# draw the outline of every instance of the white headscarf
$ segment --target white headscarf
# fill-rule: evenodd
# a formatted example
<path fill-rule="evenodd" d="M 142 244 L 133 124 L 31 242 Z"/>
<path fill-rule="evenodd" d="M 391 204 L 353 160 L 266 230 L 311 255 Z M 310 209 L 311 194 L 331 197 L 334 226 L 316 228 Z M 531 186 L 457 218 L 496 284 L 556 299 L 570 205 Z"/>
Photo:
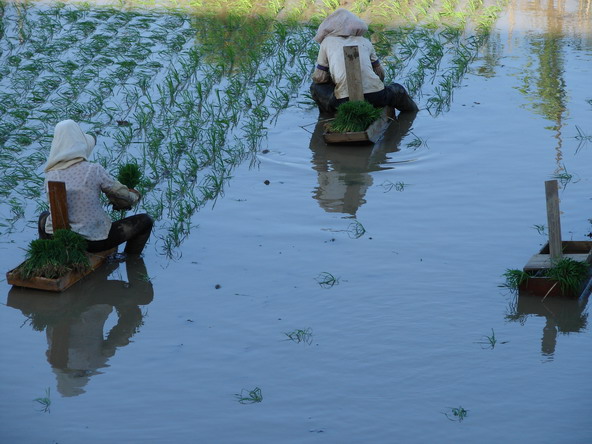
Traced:
<path fill-rule="evenodd" d="M 51 147 L 48 159 L 44 169 L 45 172 L 64 169 L 74 164 L 88 159 L 95 145 L 95 141 L 92 136 L 83 132 L 77 123 L 72 120 L 65 120 L 58 123 L 55 128 Z"/>
<path fill-rule="evenodd" d="M 368 29 L 368 25 L 361 19 L 353 13 L 348 10 L 342 8 L 338 8 L 333 13 L 326 17 L 319 27 L 314 38 L 315 41 L 320 44 L 327 35 L 342 36 L 362 36 Z"/>

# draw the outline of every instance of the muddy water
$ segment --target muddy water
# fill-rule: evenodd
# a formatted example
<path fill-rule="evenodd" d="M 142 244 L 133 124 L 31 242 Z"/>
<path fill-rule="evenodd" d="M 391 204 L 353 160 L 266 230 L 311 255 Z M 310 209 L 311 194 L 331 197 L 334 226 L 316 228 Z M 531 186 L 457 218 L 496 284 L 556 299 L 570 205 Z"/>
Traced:
<path fill-rule="evenodd" d="M 584 239 L 591 230 L 592 202 L 590 194 L 592 143 L 576 135 L 592 135 L 591 116 L 592 43 L 585 22 L 566 12 L 561 34 L 548 34 L 542 10 L 530 2 L 527 8 L 511 7 L 454 98 L 450 111 L 433 118 L 425 109 L 416 116 L 401 116 L 375 148 L 343 149 L 324 145 L 316 128 L 317 112 L 294 106 L 280 116 L 254 166 L 242 165 L 214 207 L 207 207 L 195 217 L 196 228 L 182 247 L 180 260 L 168 261 L 150 244 L 142 261 L 111 264 L 83 286 L 54 298 L 0 285 L 7 303 L 0 312 L 0 395 L 0 441 L 25 443 L 174 442 L 249 443 L 478 442 L 586 443 L 590 438 L 592 338 L 588 324 L 588 303 L 517 298 L 499 286 L 506 268 L 521 268 L 546 240 L 533 226 L 545 224 L 544 181 L 558 174 L 573 176 L 560 192 L 564 238 Z M 16 252 L 30 237 L 31 227 L 0 243 L 2 269 L 7 270 L 21 259 Z M 235 396 L 259 388 L 264 399 L 260 403 L 240 404 Z M 50 413 L 43 413 L 34 398 L 44 397 L 50 388 Z M 312 334 L 299 344 L 285 335 L 298 329 Z M 337 279 L 329 289 L 318 284 L 323 272 Z M 461 423 L 452 408 L 469 411 Z M 493 330 L 497 342 L 493 349 L 487 345 Z"/>

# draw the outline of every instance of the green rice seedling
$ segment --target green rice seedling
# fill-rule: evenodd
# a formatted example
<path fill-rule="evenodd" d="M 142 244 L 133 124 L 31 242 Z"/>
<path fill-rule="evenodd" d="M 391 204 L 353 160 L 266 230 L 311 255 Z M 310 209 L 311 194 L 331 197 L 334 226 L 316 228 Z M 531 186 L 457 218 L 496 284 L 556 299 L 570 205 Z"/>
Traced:
<path fill-rule="evenodd" d="M 355 0 L 350 10 L 356 14 L 360 14 L 364 12 L 372 3 L 373 0 Z"/>
<path fill-rule="evenodd" d="M 65 263 L 67 261 L 65 251 L 62 246 L 54 242 L 50 239 L 38 239 L 30 242 L 27 252 L 25 261 L 21 266 L 16 269 L 16 273 L 22 278 L 27 279 L 37 276 L 43 276 L 49 278 L 56 278 L 67 273 L 68 269 Z"/>
<path fill-rule="evenodd" d="M 353 222 L 349 224 L 347 231 L 350 238 L 354 239 L 358 239 L 364 235 L 366 231 L 364 227 L 359 221 L 355 220 Z"/>
<path fill-rule="evenodd" d="M 129 188 L 135 189 L 142 179 L 142 174 L 139 165 L 135 161 L 120 166 L 117 175 L 117 180 Z"/>
<path fill-rule="evenodd" d="M 52 239 L 38 239 L 31 241 L 27 250 L 25 262 L 14 271 L 24 279 L 39 276 L 53 279 L 62 276 L 70 271 L 78 271 L 82 272 L 90 269 L 90 264 L 86 252 L 86 240 L 81 236 L 69 230 L 56 230 Z"/>
<path fill-rule="evenodd" d="M 116 142 L 116 146 L 123 150 L 129 146 L 132 142 L 134 135 L 133 128 L 129 125 L 123 125 L 118 127 L 118 129 L 114 136 Z"/>
<path fill-rule="evenodd" d="M 309 345 L 312 343 L 312 331 L 309 327 L 305 329 L 297 329 L 290 332 L 285 332 L 284 335 L 286 335 L 289 340 L 294 342 L 299 343 L 303 342 Z"/>
<path fill-rule="evenodd" d="M 53 240 L 59 243 L 64 246 L 67 251 L 67 255 L 69 255 L 72 259 L 74 254 L 84 253 L 86 250 L 87 244 L 85 239 L 80 235 L 70 230 L 56 230 L 53 236 Z M 84 262 L 84 259 L 79 261 Z M 73 258 L 78 260 L 80 258 Z"/>
<path fill-rule="evenodd" d="M 328 124 L 328 129 L 332 132 L 340 132 L 338 133 L 365 131 L 371 123 L 375 121 L 380 117 L 382 112 L 380 108 L 376 108 L 369 103 L 364 101 L 349 101 L 339 106 L 334 120 Z"/>
<path fill-rule="evenodd" d="M 484 337 L 487 339 L 488 343 L 492 350 L 494 348 L 497 342 L 493 328 L 492 329 L 492 334 L 491 336 L 487 335 Z"/>
<path fill-rule="evenodd" d="M 401 181 L 394 183 L 389 180 L 385 180 L 381 185 L 381 186 L 384 190 L 385 193 L 392 191 L 394 189 L 399 192 L 401 192 L 410 184 L 407 184 Z"/>
<path fill-rule="evenodd" d="M 43 397 L 36 398 L 33 400 L 41 405 L 41 407 L 40 411 L 46 413 L 50 413 L 51 400 L 50 395 L 50 388 L 48 387 L 45 392 L 45 396 Z"/>
<path fill-rule="evenodd" d="M 494 329 L 490 329 L 492 330 L 492 335 L 484 335 L 482 341 L 478 341 L 477 343 L 481 344 L 483 348 L 494 349 L 496 344 L 498 343 L 498 341 L 495 335 Z M 500 342 L 500 344 L 505 344 L 509 341 L 502 341 L 504 342 Z"/>
<path fill-rule="evenodd" d="M 464 409 L 461 405 L 457 408 L 449 408 L 450 412 L 444 412 L 445 416 L 450 420 L 453 421 L 462 422 L 468 415 L 468 410 Z"/>
<path fill-rule="evenodd" d="M 334 286 L 335 285 L 339 284 L 339 279 L 328 272 L 321 272 L 316 278 L 317 283 L 323 288 L 330 288 Z"/>
<path fill-rule="evenodd" d="M 528 279 L 530 275 L 522 270 L 514 269 L 507 269 L 503 275 L 505 278 L 505 283 L 501 286 L 507 288 L 514 293 L 518 292 L 520 285 Z"/>
<path fill-rule="evenodd" d="M 498 5 L 494 5 L 486 8 L 476 20 L 477 22 L 477 31 L 481 33 L 487 34 L 490 30 L 496 21 L 499 15 L 503 11 L 503 7 Z"/>
<path fill-rule="evenodd" d="M 583 281 L 588 278 L 589 274 L 590 266 L 588 263 L 574 260 L 570 258 L 565 257 L 554 262 L 551 268 L 546 271 L 545 276 L 556 281 L 560 286 L 562 293 L 566 295 L 571 294 L 577 294 Z"/>
<path fill-rule="evenodd" d="M 259 387 L 256 387 L 252 390 L 242 389 L 240 393 L 235 395 L 239 403 L 244 404 L 249 404 L 258 403 L 262 402 L 263 398 L 261 390 Z"/>

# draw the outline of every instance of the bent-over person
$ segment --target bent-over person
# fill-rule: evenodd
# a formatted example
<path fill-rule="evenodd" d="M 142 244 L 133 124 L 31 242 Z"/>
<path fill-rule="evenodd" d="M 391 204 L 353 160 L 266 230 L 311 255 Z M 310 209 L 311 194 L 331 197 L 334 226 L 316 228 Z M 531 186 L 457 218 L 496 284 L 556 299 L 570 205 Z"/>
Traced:
<path fill-rule="evenodd" d="M 147 214 L 138 214 L 113 222 L 103 207 L 99 196 L 104 193 L 113 204 L 115 209 L 129 209 L 141 199 L 140 192 L 130 189 L 110 176 L 102 166 L 88 161 L 96 142 L 95 137 L 83 132 L 79 125 L 72 120 L 63 120 L 56 125 L 49 156 L 45 168 L 45 189 L 48 193 L 48 181 L 60 181 L 65 183 L 68 209 L 68 217 L 71 230 L 79 234 L 87 240 L 87 251 L 94 252 L 107 250 L 126 242 L 125 252 L 129 254 L 140 254 L 149 238 L 153 225 L 153 219 Z M 51 213 L 46 211 L 40 215 L 38 226 L 40 238 L 51 238 L 53 230 Z"/>
<path fill-rule="evenodd" d="M 335 111 L 339 105 L 349 100 L 343 46 L 358 46 L 364 99 L 376 107 L 390 106 L 400 111 L 418 112 L 418 108 L 403 86 L 397 83 L 393 83 L 385 87 L 384 82 L 384 72 L 371 41 L 363 36 L 368 30 L 367 24 L 354 14 L 346 9 L 340 8 L 324 19 L 313 39 L 320 44 L 316 67 L 312 77 L 311 94 L 321 112 L 329 113 Z"/>

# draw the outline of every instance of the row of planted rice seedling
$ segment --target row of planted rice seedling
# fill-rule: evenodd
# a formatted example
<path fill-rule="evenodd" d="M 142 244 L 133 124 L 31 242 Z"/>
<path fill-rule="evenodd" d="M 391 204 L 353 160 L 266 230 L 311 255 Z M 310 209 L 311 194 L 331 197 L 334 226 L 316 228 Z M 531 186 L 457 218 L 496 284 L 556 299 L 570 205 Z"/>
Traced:
<path fill-rule="evenodd" d="M 59 120 L 70 118 L 84 122 L 100 135 L 95 156 L 109 169 L 131 158 L 139 158 L 147 180 L 140 186 L 145 198 L 143 204 L 165 229 L 161 237 L 163 249 L 170 255 L 189 232 L 194 212 L 219 196 L 234 167 L 260 146 L 268 119 L 289 105 L 291 95 L 298 91 L 310 68 L 307 50 L 311 32 L 307 27 L 288 31 L 285 25 L 263 18 L 248 19 L 235 16 L 223 19 L 177 14 L 126 12 L 110 9 L 85 9 L 60 6 L 48 8 L 4 4 L 3 8 L 1 54 L 3 64 L 0 81 L 2 109 L 1 143 L 9 150 L 3 150 L 1 161 L 6 173 L 0 184 L 0 192 L 12 205 L 10 211 L 24 217 L 24 186 L 30 190 L 29 198 L 42 202 L 40 168 L 48 151 L 53 125 Z M 3 215 L 4 220 L 14 220 L 16 215 Z M 34 34 L 30 29 L 42 29 Z"/>
<path fill-rule="evenodd" d="M 84 123 L 85 128 L 99 134 L 95 158 L 113 172 L 122 163 L 136 158 L 146 178 L 139 187 L 144 196 L 142 205 L 158 222 L 156 233 L 160 248 L 171 257 L 194 226 L 193 215 L 205 205 L 217 201 L 236 166 L 246 159 L 256 160 L 255 154 L 266 137 L 266 131 L 284 109 L 303 101 L 318 48 L 312 41 L 316 26 L 275 20 L 266 15 L 196 15 L 186 12 L 139 11 L 58 4 L 52 6 L 0 2 L 0 165 L 4 173 L 0 180 L 0 233 L 10 232 L 19 220 L 33 220 L 43 206 L 41 168 L 48 153 L 53 127 L 58 121 L 70 118 Z M 416 97 L 424 96 L 431 112 L 445 111 L 454 90 L 476 54 L 483 37 L 467 37 L 459 28 L 398 28 L 374 27 L 373 40 L 391 79 L 404 83 Z"/>

